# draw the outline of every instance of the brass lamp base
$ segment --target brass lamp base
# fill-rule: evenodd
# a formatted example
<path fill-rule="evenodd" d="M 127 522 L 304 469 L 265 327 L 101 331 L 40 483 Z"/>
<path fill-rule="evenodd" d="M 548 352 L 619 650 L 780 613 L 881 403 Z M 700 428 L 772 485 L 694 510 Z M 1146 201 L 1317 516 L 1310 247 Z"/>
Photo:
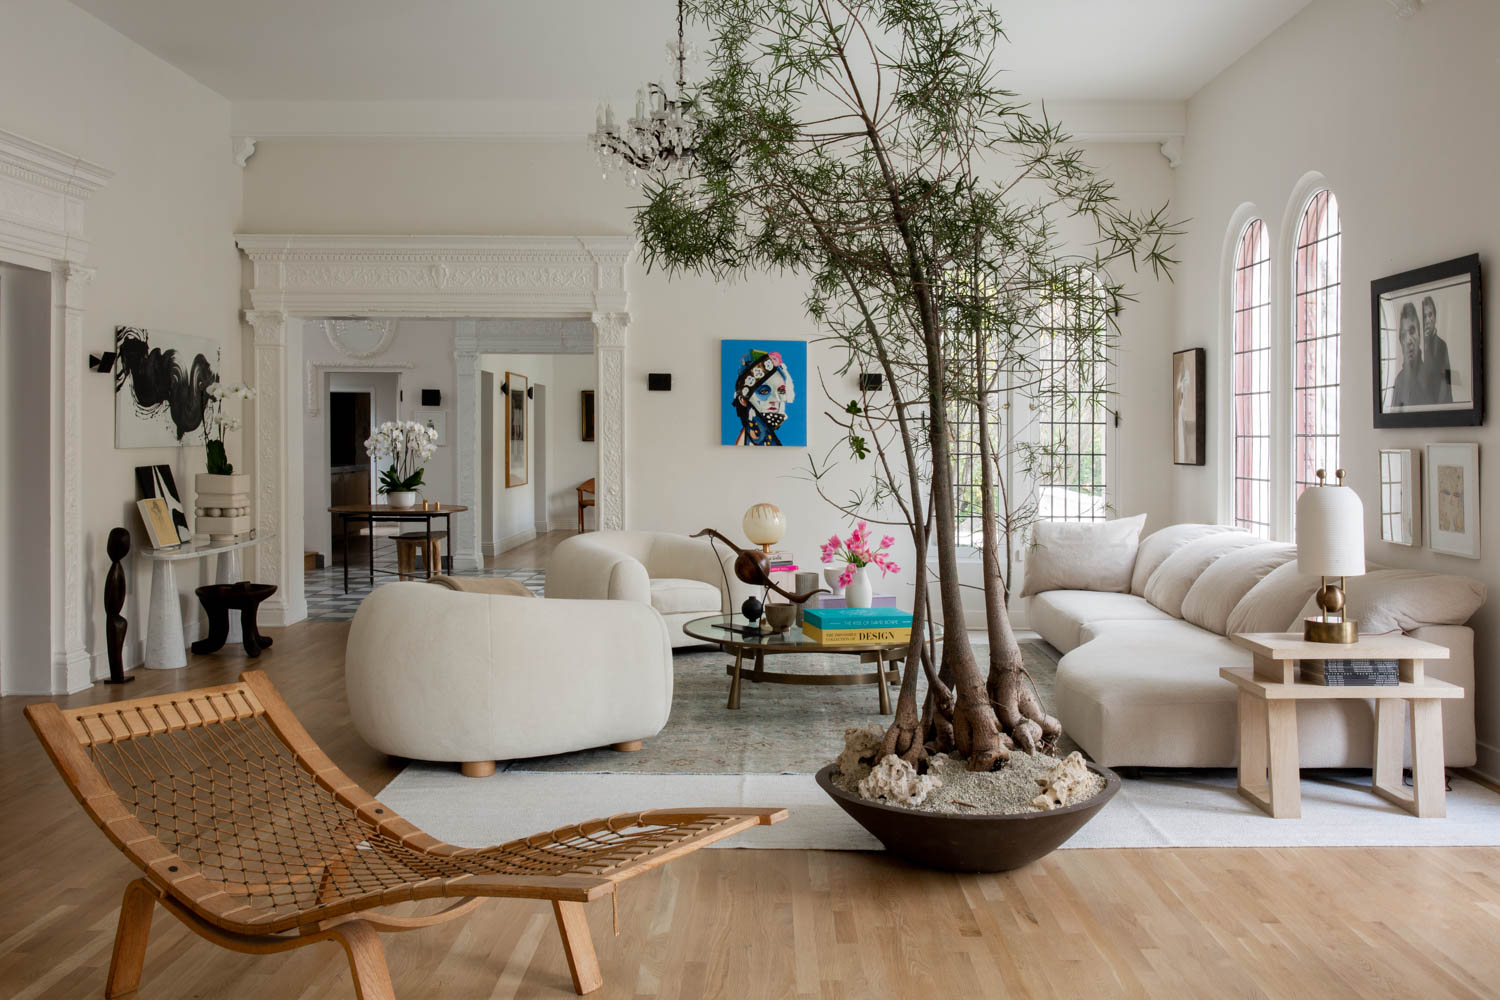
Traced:
<path fill-rule="evenodd" d="M 1304 619 L 1304 640 L 1312 642 L 1346 644 L 1351 644 L 1358 641 L 1357 621 L 1349 620 L 1329 621 L 1315 617 Z"/>

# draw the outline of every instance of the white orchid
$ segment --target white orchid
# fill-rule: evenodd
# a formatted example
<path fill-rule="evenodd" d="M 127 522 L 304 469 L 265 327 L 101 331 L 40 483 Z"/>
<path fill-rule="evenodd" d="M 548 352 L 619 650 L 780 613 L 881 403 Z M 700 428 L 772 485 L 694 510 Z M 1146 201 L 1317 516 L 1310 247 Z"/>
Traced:
<path fill-rule="evenodd" d="M 423 463 L 436 453 L 436 430 L 416 421 L 386 421 L 377 426 L 365 443 L 366 452 L 378 462 L 390 462 L 389 467 L 382 473 L 380 493 L 411 490 L 422 485 Z"/>
<path fill-rule="evenodd" d="M 256 398 L 256 389 L 241 382 L 229 386 L 215 380 L 204 389 L 205 400 L 204 404 L 203 425 L 207 450 L 206 464 L 209 472 L 215 474 L 232 474 L 233 466 L 228 462 L 224 447 L 225 434 L 240 429 L 240 419 L 227 416 L 224 412 L 224 403 L 229 400 L 249 401 Z"/>

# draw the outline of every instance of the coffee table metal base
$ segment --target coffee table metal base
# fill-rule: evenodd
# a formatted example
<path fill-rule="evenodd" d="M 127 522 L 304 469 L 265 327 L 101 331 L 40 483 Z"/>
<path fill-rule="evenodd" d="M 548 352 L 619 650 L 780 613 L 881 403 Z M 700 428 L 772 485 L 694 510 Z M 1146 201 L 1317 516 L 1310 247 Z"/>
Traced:
<path fill-rule="evenodd" d="M 900 683 L 899 659 L 887 659 L 883 651 L 877 650 L 860 653 L 860 663 L 875 663 L 875 670 L 857 673 L 821 674 L 774 672 L 764 670 L 765 652 L 755 651 L 751 670 L 744 670 L 746 649 L 738 647 L 734 664 L 726 665 L 726 673 L 731 679 L 727 709 L 739 709 L 742 678 L 758 683 L 824 686 L 875 684 L 879 686 L 879 709 L 882 714 L 891 714 L 889 687 Z"/>

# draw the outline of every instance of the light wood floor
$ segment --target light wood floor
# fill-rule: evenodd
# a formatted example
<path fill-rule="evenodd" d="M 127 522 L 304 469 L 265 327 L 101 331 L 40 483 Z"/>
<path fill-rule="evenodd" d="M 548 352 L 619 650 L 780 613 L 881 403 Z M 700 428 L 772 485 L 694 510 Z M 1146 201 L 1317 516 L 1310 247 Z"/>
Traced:
<path fill-rule="evenodd" d="M 546 569 L 552 551 L 564 540 L 578 534 L 572 530 L 556 530 L 541 534 L 534 539 L 498 555 L 484 557 L 485 568 L 516 569 Z"/>
<path fill-rule="evenodd" d="M 950 997 L 1296 997 L 1496 997 L 1500 987 L 1500 850 L 1496 849 L 1307 849 L 1301 850 L 1064 850 L 1016 874 L 963 877 L 917 870 L 878 854 L 708 849 L 627 884 L 620 897 L 621 936 L 612 936 L 607 902 L 589 908 L 605 980 L 600 998 L 790 998 L 935 1000 Z M 87 819 L 47 762 L 21 714 L 26 698 L 0 698 L 0 978 L 0 998 L 75 998 L 101 995 L 121 892 L 134 871 Z M 569 997 L 572 986 L 547 904 L 495 900 L 466 920 L 385 939 L 398 996 L 406 1000 Z M 231 954 L 195 937 L 158 909 L 140 998 L 267 1000 L 354 997 L 343 955 L 334 944 L 266 958 Z M 272 632 L 278 644 L 258 661 L 338 765 L 375 791 L 401 766 L 364 746 L 349 725 L 340 666 L 347 625 L 307 623 Z M 98 687 L 68 699 L 72 705 L 229 681 L 249 663 L 240 653 L 194 658 L 183 672 L 140 671 L 126 688 Z"/>

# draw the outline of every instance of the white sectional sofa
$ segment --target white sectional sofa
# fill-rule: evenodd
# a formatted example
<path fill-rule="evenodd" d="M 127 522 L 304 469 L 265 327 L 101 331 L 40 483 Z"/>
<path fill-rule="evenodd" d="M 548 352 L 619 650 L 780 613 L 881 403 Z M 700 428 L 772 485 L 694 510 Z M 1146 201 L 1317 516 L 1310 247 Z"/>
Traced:
<path fill-rule="evenodd" d="M 1028 597 L 1028 623 L 1062 653 L 1056 681 L 1056 713 L 1066 732 L 1095 760 L 1112 766 L 1229 767 L 1236 765 L 1236 689 L 1217 675 L 1221 667 L 1251 667 L 1251 655 L 1226 637 L 1235 632 L 1298 631 L 1318 581 L 1297 574 L 1294 546 L 1265 542 L 1246 532 L 1215 525 L 1174 525 L 1141 540 L 1126 592 L 1055 588 Z M 1468 697 L 1442 703 L 1446 764 L 1468 766 L 1476 761 L 1473 688 L 1475 677 L 1473 632 L 1465 623 L 1486 597 L 1483 585 L 1469 578 L 1371 567 L 1371 573 L 1349 580 L 1349 611 L 1365 635 L 1396 630 L 1449 648 L 1451 659 L 1428 662 L 1428 675 L 1462 686 Z M 1369 767 L 1374 739 L 1371 701 L 1305 701 L 1298 708 L 1299 744 L 1303 767 Z M 1047 557 L 1034 548 L 1031 559 Z"/>

